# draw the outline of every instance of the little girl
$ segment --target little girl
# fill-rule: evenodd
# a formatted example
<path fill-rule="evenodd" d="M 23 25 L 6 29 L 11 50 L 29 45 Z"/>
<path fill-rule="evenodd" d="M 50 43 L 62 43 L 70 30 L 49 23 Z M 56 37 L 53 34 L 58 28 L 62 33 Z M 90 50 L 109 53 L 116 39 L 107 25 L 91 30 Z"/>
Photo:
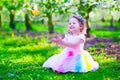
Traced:
<path fill-rule="evenodd" d="M 72 16 L 69 20 L 69 24 L 68 33 L 66 34 L 64 39 L 62 39 L 60 35 L 57 35 L 57 38 L 53 38 L 52 41 L 59 45 L 63 46 L 67 46 L 66 47 L 60 54 L 56 54 L 51 57 L 46 61 L 45 62 L 43 65 L 43 67 L 51 68 L 53 70 L 57 72 L 63 73 L 68 72 L 83 72 L 94 71 L 98 69 L 99 68 L 99 64 L 95 61 L 94 61 L 92 57 L 88 52 L 83 49 L 85 41 L 85 34 L 86 30 L 85 25 L 85 21 L 81 16 L 76 15 Z"/>

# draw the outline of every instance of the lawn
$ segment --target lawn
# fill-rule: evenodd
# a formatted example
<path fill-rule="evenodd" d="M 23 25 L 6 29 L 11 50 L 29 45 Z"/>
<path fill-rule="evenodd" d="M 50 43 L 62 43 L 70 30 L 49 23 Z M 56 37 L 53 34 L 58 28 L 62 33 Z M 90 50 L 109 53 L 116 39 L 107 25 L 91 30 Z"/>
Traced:
<path fill-rule="evenodd" d="M 22 30 L 24 31 L 25 29 L 24 23 L 18 23 L 16 26 L 16 28 L 18 32 L 17 37 L 15 34 L 8 26 L 10 26 L 8 24 L 4 24 L 4 31 L 0 31 L 0 74 L 0 80 L 120 80 L 120 61 L 116 60 L 116 57 L 114 57 L 111 55 L 106 55 L 106 53 L 101 49 L 100 54 L 99 54 L 93 50 L 95 50 L 95 48 L 94 46 L 87 49 L 96 61 L 100 64 L 100 68 L 96 71 L 95 72 L 79 73 L 70 73 L 62 74 L 54 72 L 53 71 L 48 69 L 42 68 L 42 65 L 46 59 L 55 54 L 57 54 L 65 47 L 60 47 L 54 44 L 55 43 L 50 43 L 49 39 L 48 38 L 45 33 L 39 34 L 37 34 L 33 37 L 26 34 L 21 35 L 19 32 Z M 114 41 L 119 42 L 118 36 L 120 36 L 120 30 L 114 30 L 112 31 L 104 29 L 97 29 L 99 30 L 92 29 L 90 33 L 93 35 L 95 35 L 98 37 L 103 37 L 114 38 Z M 41 32 L 41 31 L 45 31 L 48 30 L 48 27 L 40 24 L 33 24 L 33 31 L 37 30 Z M 66 32 L 67 28 L 68 27 L 64 27 L 56 26 L 54 28 L 55 32 L 64 33 Z"/>
<path fill-rule="evenodd" d="M 95 72 L 79 73 L 70 73 L 62 74 L 51 71 L 53 70 L 46 69 L 42 67 L 43 62 L 51 56 L 55 54 L 57 54 L 65 47 L 60 47 L 55 45 L 54 43 L 50 43 L 48 39 L 43 35 L 47 35 L 46 34 L 42 34 L 41 39 L 37 39 L 40 35 L 35 36 L 34 38 L 30 36 L 20 36 L 22 35 L 15 36 L 12 31 L 9 31 L 9 34 L 5 32 L 0 32 L 1 36 L 0 34 L 0 80 L 120 80 L 120 61 L 116 60 L 116 58 L 111 55 L 106 55 L 104 51 L 101 51 L 101 53 L 99 55 L 91 49 L 94 49 L 94 46 L 93 48 L 91 47 L 88 49 L 90 53 L 96 61 L 100 64 L 100 68 L 96 71 Z M 97 35 L 97 31 L 92 30 L 93 33 L 94 31 Z M 105 32 L 106 34 L 106 31 Z"/>

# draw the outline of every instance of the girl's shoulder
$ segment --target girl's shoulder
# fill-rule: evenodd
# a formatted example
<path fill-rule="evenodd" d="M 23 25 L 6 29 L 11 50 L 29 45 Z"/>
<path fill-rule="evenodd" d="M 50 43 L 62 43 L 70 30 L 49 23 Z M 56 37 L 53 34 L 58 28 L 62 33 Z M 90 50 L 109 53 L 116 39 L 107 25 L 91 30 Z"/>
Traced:
<path fill-rule="evenodd" d="M 85 38 L 86 38 L 84 34 L 80 34 L 78 37 L 79 39 L 83 39 L 85 42 Z"/>
<path fill-rule="evenodd" d="M 82 37 L 85 38 L 85 35 L 84 34 L 80 34 L 79 36 L 78 34 L 78 37 Z"/>

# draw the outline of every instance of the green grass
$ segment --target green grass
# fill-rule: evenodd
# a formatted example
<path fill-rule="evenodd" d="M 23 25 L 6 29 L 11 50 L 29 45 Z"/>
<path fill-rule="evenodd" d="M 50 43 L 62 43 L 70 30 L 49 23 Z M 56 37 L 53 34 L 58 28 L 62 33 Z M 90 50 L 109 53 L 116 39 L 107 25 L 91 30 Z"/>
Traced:
<path fill-rule="evenodd" d="M 48 26 L 46 25 L 44 25 L 40 23 L 33 23 L 32 26 L 32 30 L 34 31 L 38 30 L 36 31 L 48 31 Z M 67 29 L 67 27 L 65 26 L 60 27 L 62 26 L 54 26 L 54 31 L 56 32 L 65 33 Z M 16 30 L 26 30 L 25 24 L 22 22 L 18 22 L 14 25 L 16 25 Z M 11 28 L 9 27 L 9 23 L 5 23 L 4 25 L 3 23 L 3 29 L 6 31 L 11 31 Z"/>
<path fill-rule="evenodd" d="M 60 52 L 63 48 L 59 47 L 52 43 L 49 43 L 49 40 L 46 38 L 42 37 L 42 39 L 37 39 L 38 35 L 34 38 L 27 36 L 24 37 L 20 36 L 15 37 L 12 33 L 10 34 L 9 35 L 4 32 L 0 32 L 1 36 L 0 34 L 0 80 L 120 80 L 120 62 L 116 60 L 116 58 L 110 56 L 112 55 L 105 55 L 105 54 L 102 50 L 100 55 L 96 54 L 98 53 L 93 52 L 93 49 L 95 49 L 95 47 L 92 47 L 88 49 L 95 60 L 100 64 L 100 68 L 96 71 L 95 72 L 79 73 L 71 73 L 61 74 L 54 72 L 51 70 L 43 68 L 42 65 L 46 59 L 47 59 L 51 56 Z"/>
<path fill-rule="evenodd" d="M 115 42 L 120 42 L 120 39 L 119 41 L 118 36 L 120 36 L 120 29 L 118 30 L 111 30 L 101 29 L 97 29 L 99 30 L 92 29 L 91 32 L 91 34 L 94 34 L 98 37 L 102 37 L 113 38 Z"/>
<path fill-rule="evenodd" d="M 97 26 L 103 27 L 107 26 L 111 26 L 110 23 L 110 21 L 107 21 L 103 22 L 99 20 L 100 21 L 91 21 L 90 26 L 94 27 Z M 118 21 L 114 21 L 114 26 L 116 27 L 120 27 L 120 23 Z"/>

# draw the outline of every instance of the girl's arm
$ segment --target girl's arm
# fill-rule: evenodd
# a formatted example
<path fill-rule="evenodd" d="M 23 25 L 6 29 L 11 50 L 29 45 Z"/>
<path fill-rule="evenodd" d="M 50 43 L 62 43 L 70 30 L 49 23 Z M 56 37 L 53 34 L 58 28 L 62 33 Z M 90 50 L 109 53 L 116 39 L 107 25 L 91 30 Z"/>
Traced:
<path fill-rule="evenodd" d="M 59 45 L 70 47 L 75 47 L 84 42 L 84 40 L 80 39 L 73 43 L 68 42 L 62 39 L 61 36 L 57 35 L 57 38 L 54 38 L 51 40 Z"/>

